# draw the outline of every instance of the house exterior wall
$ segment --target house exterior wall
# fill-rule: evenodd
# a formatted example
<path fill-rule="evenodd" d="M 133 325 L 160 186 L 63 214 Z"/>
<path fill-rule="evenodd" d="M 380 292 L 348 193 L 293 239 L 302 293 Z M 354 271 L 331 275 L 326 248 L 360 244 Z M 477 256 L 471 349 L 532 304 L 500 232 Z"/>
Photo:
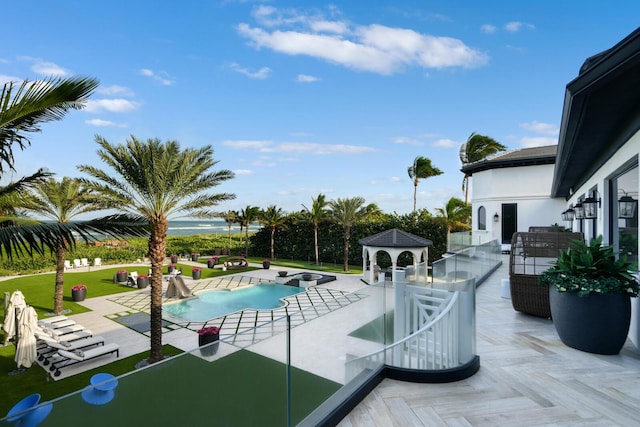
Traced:
<path fill-rule="evenodd" d="M 601 168 L 596 171 L 584 185 L 574 191 L 565 208 L 572 204 L 576 204 L 581 197 L 585 197 L 591 189 L 597 188 L 603 203 L 598 210 L 598 216 L 596 220 L 583 220 L 583 230 L 586 240 L 602 234 L 605 243 L 609 244 L 613 242 L 610 224 L 618 218 L 612 218 L 609 199 L 617 200 L 618 196 L 610 197 L 609 190 L 609 179 L 630 164 L 637 161 L 640 154 L 640 132 L 636 132 L 627 142 L 624 146 L 615 153 Z M 640 348 L 640 302 L 638 298 L 632 298 L 632 314 L 629 337 L 636 346 Z M 579 231 L 579 221 L 573 220 L 573 230 Z M 596 231 L 595 236 L 592 230 L 591 221 L 596 221 Z M 625 190 L 639 194 L 639 188 Z M 640 171 L 638 177 L 637 182 L 640 182 Z"/>
<path fill-rule="evenodd" d="M 478 230 L 478 209 L 483 205 L 486 210 L 487 231 L 491 233 L 492 238 L 502 242 L 502 204 L 517 204 L 517 231 L 528 231 L 530 226 L 549 226 L 553 224 L 565 225 L 561 220 L 561 212 L 567 208 L 564 199 L 550 199 L 550 193 L 554 172 L 554 164 L 492 169 L 474 173 L 472 177 L 472 213 L 473 231 Z M 493 222 L 496 212 L 499 217 L 497 222 Z M 507 250 L 509 245 L 504 245 L 502 250 Z"/>

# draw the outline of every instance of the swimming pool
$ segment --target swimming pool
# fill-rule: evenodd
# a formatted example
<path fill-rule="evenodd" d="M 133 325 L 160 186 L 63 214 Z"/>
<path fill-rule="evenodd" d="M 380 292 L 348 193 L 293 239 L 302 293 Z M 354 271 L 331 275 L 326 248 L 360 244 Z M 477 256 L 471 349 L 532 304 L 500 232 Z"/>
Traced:
<path fill-rule="evenodd" d="M 196 298 L 163 305 L 163 311 L 172 316 L 187 321 L 206 321 L 245 309 L 270 310 L 286 305 L 282 298 L 306 291 L 304 288 L 277 284 L 259 284 L 254 286 L 246 287 L 235 290 L 214 290 L 199 292 Z"/>

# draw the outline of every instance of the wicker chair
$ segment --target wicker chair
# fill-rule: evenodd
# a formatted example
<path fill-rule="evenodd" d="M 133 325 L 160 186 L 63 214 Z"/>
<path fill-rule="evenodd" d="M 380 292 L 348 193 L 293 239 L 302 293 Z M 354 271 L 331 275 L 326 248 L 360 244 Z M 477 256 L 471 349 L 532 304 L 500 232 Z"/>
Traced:
<path fill-rule="evenodd" d="M 573 240 L 584 240 L 583 233 L 563 232 L 546 232 L 515 232 L 512 237 L 509 272 L 510 272 L 510 289 L 513 308 L 517 311 L 545 318 L 551 318 L 549 302 L 548 288 L 538 285 L 538 276 L 544 271 L 551 267 L 561 252 L 569 247 Z"/>

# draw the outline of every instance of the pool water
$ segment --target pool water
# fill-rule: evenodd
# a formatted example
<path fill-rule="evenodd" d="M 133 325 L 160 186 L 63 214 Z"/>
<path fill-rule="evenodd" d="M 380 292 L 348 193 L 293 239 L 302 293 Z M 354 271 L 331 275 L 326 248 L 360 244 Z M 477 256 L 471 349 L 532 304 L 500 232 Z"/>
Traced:
<path fill-rule="evenodd" d="M 247 287 L 236 290 L 215 290 L 199 292 L 195 298 L 176 303 L 164 304 L 163 311 L 168 314 L 186 321 L 206 321 L 245 309 L 268 310 L 274 309 L 284 306 L 282 298 L 306 291 L 302 288 L 278 284 L 260 284 L 253 286 Z"/>

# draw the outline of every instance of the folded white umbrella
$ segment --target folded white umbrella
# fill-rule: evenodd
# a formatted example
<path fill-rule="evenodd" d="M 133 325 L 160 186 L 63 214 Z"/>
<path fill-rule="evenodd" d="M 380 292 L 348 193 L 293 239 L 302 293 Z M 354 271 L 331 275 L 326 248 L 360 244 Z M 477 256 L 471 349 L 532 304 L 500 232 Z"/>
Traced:
<path fill-rule="evenodd" d="M 16 335 L 16 308 L 20 308 L 22 310 L 26 307 L 26 303 L 23 295 L 20 290 L 15 290 L 12 294 L 9 301 L 5 315 L 3 326 L 3 330 L 5 331 L 5 339 L 4 344 L 6 345 L 10 339 Z"/>
<path fill-rule="evenodd" d="M 37 314 L 34 308 L 30 306 L 21 311 L 19 316 L 18 333 L 18 343 L 16 349 L 15 359 L 18 368 L 24 367 L 29 368 L 34 363 L 37 357 L 35 331 L 38 319 Z"/>

